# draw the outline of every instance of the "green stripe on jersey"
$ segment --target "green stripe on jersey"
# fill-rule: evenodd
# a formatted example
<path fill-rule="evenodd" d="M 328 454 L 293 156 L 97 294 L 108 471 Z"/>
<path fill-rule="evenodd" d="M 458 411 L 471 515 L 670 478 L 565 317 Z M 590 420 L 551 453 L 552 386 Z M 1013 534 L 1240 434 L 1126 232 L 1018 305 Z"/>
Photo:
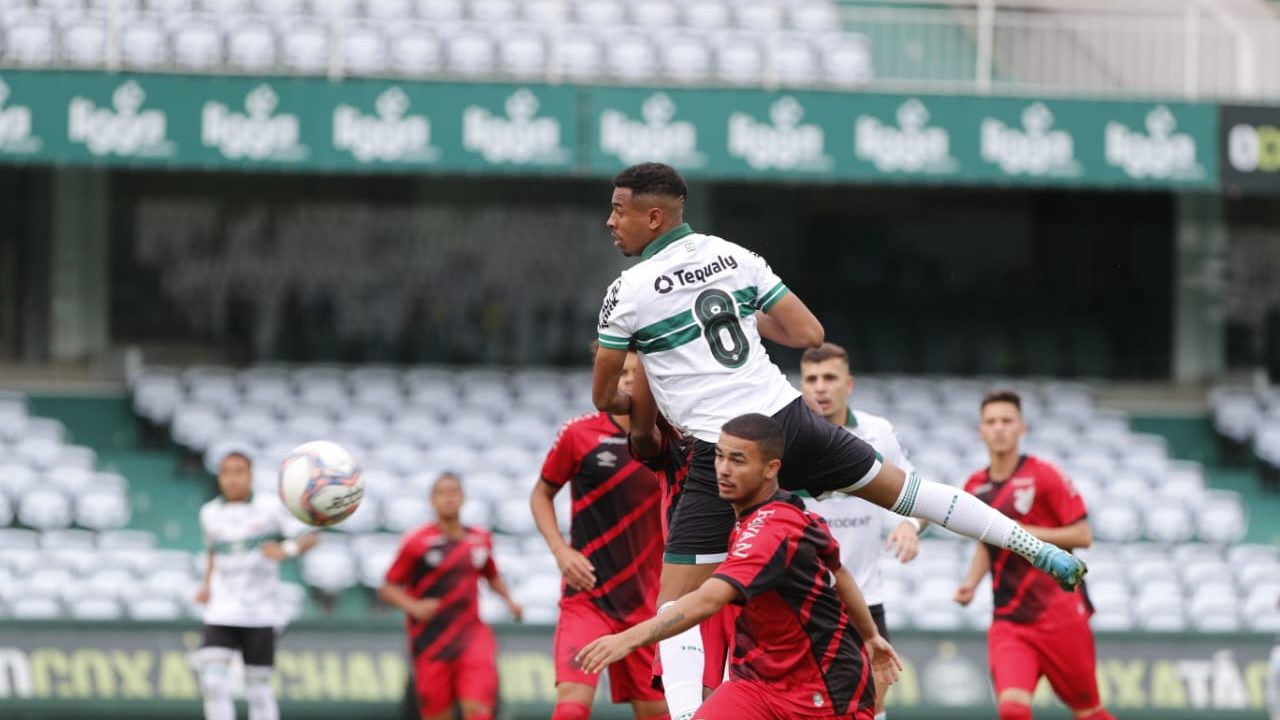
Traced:
<path fill-rule="evenodd" d="M 671 333 L 696 323 L 691 310 L 687 310 L 662 320 L 638 329 L 634 336 L 639 343 L 651 342 Z"/>
<path fill-rule="evenodd" d="M 732 292 L 732 296 L 738 306 L 738 313 L 740 317 L 746 317 L 753 314 L 756 310 L 756 292 L 754 288 L 746 288 Z"/>
<path fill-rule="evenodd" d="M 627 350 L 630 346 L 630 339 L 603 334 L 598 334 L 598 344 L 602 347 L 619 350 Z"/>
<path fill-rule="evenodd" d="M 668 564 L 693 565 L 718 564 L 724 561 L 727 557 L 727 553 L 699 554 L 694 554 L 672 553 L 668 552 L 663 554 L 663 563 Z"/>
<path fill-rule="evenodd" d="M 788 292 L 788 288 L 781 282 L 780 282 L 764 294 L 760 301 L 760 308 L 766 312 L 780 299 Z"/>
<path fill-rule="evenodd" d="M 235 541 L 222 541 L 213 544 L 210 549 L 214 554 L 228 554 L 253 550 L 268 542 L 278 542 L 283 540 L 283 536 L 277 533 L 254 536 Z"/>
<path fill-rule="evenodd" d="M 637 343 L 637 352 L 646 353 L 653 353 L 671 350 L 698 339 L 702 333 L 702 329 L 695 324 L 647 343 Z"/>

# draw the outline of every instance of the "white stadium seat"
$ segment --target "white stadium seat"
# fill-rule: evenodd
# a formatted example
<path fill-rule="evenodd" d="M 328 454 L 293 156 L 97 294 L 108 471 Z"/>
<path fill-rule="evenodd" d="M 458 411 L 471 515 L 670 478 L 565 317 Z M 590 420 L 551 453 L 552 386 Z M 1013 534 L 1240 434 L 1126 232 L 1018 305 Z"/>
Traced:
<path fill-rule="evenodd" d="M 281 57 L 283 65 L 294 72 L 320 74 L 328 68 L 329 60 L 329 33 L 324 27 L 316 25 L 300 24 L 293 26 L 282 38 Z M 346 402 L 345 393 L 328 391 L 317 388 L 304 387 L 301 396 L 305 401 L 336 406 Z"/>
<path fill-rule="evenodd" d="M 72 519 L 72 507 L 68 497 L 57 491 L 44 489 L 33 489 L 24 493 L 19 499 L 17 518 L 20 522 L 29 527 L 41 530 L 61 529 L 70 526 Z"/>
<path fill-rule="evenodd" d="M 277 61 L 277 42 L 275 33 L 267 24 L 259 22 L 251 22 L 237 26 L 227 32 L 227 62 L 233 67 L 247 71 L 265 72 L 275 68 Z M 245 400 L 261 404 L 273 403 L 281 406 L 288 400 L 287 389 L 284 385 L 263 384 L 245 388 Z"/>

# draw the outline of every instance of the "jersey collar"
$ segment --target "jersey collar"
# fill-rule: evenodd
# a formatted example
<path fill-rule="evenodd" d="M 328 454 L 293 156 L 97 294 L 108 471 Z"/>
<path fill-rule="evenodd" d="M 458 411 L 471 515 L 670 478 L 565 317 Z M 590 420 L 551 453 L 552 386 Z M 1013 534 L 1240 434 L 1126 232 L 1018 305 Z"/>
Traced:
<path fill-rule="evenodd" d="M 856 417 L 852 409 L 848 407 L 846 409 L 846 416 L 845 427 L 853 428 L 858 426 Z"/>
<path fill-rule="evenodd" d="M 688 223 L 682 223 L 661 235 L 644 248 L 641 254 L 642 259 L 646 260 L 675 242 L 691 234 L 694 232 Z"/>

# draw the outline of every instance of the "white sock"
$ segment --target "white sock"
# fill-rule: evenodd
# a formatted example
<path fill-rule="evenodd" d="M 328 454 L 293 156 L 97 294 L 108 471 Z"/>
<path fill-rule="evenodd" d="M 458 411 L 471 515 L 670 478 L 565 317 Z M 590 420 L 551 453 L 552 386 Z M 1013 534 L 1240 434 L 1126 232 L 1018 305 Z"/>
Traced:
<path fill-rule="evenodd" d="M 249 720 L 279 720 L 279 712 L 277 702 L 272 690 L 271 681 L 273 669 L 269 666 L 245 666 L 245 696 L 249 710 Z"/>
<path fill-rule="evenodd" d="M 689 719 L 702 703 L 702 682 L 705 658 L 700 627 L 696 626 L 658 643 L 663 673 L 662 681 L 669 714 L 672 720 Z M 658 609 L 659 615 L 675 602 L 667 602 Z"/>
<path fill-rule="evenodd" d="M 898 514 L 924 519 L 959 534 L 1012 551 L 1033 562 L 1045 544 L 1021 528 L 1011 519 L 967 492 L 954 487 L 923 479 L 913 471 L 908 476 L 898 500 L 890 510 Z"/>
<path fill-rule="evenodd" d="M 875 715 L 873 720 L 887 720 L 887 712 L 882 712 Z"/>
<path fill-rule="evenodd" d="M 1277 645 L 1272 651 L 1270 659 L 1269 670 L 1266 683 L 1266 696 L 1271 720 L 1280 720 L 1280 645 Z"/>
<path fill-rule="evenodd" d="M 206 662 L 201 665 L 199 676 L 199 682 L 203 698 L 204 720 L 235 720 L 235 710 L 228 683 L 228 664 L 224 662 Z"/>

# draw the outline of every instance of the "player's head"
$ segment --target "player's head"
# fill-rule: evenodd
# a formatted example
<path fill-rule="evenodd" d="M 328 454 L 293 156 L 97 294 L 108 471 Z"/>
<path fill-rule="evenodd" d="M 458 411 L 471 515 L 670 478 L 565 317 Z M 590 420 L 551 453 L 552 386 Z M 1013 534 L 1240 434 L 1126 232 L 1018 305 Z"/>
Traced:
<path fill-rule="evenodd" d="M 622 171 L 613 179 L 612 208 L 607 224 L 616 245 L 625 256 L 638 256 L 650 242 L 683 222 L 683 211 L 688 192 L 686 183 L 674 168 L 666 164 L 650 162 L 634 165 Z"/>
<path fill-rule="evenodd" d="M 624 362 L 623 369 L 618 384 L 618 388 L 621 392 L 630 393 L 634 384 L 637 373 L 640 371 L 640 361 L 637 353 L 633 350 L 628 352 Z M 594 340 L 590 344 L 593 359 L 599 348 L 598 341 Z"/>
<path fill-rule="evenodd" d="M 233 451 L 223 456 L 218 465 L 217 477 L 218 489 L 223 498 L 229 501 L 238 502 L 247 500 L 251 494 L 252 486 L 252 462 L 248 455 L 237 451 Z"/>
<path fill-rule="evenodd" d="M 1017 452 L 1020 440 L 1026 431 L 1021 410 L 1021 398 L 1015 391 L 1007 389 L 998 389 L 988 392 L 983 398 L 980 409 L 980 435 L 991 454 L 1005 454 Z"/>
<path fill-rule="evenodd" d="M 782 426 L 770 417 L 760 414 L 752 413 L 735 417 L 723 425 L 716 447 L 715 465 L 719 498 L 729 501 L 738 509 L 749 507 L 764 501 L 776 491 L 778 474 L 785 442 L 785 437 Z"/>
<path fill-rule="evenodd" d="M 845 425 L 848 409 L 848 399 L 854 387 L 854 379 L 850 371 L 848 352 L 836 343 L 824 342 L 820 347 L 806 349 L 801 360 L 801 389 L 805 402 L 815 411 L 837 425 Z"/>
<path fill-rule="evenodd" d="M 462 505 L 465 499 L 461 480 L 456 474 L 447 472 L 440 475 L 432 485 L 430 497 L 431 503 L 438 520 L 447 521 L 453 521 L 458 519 Z"/>

